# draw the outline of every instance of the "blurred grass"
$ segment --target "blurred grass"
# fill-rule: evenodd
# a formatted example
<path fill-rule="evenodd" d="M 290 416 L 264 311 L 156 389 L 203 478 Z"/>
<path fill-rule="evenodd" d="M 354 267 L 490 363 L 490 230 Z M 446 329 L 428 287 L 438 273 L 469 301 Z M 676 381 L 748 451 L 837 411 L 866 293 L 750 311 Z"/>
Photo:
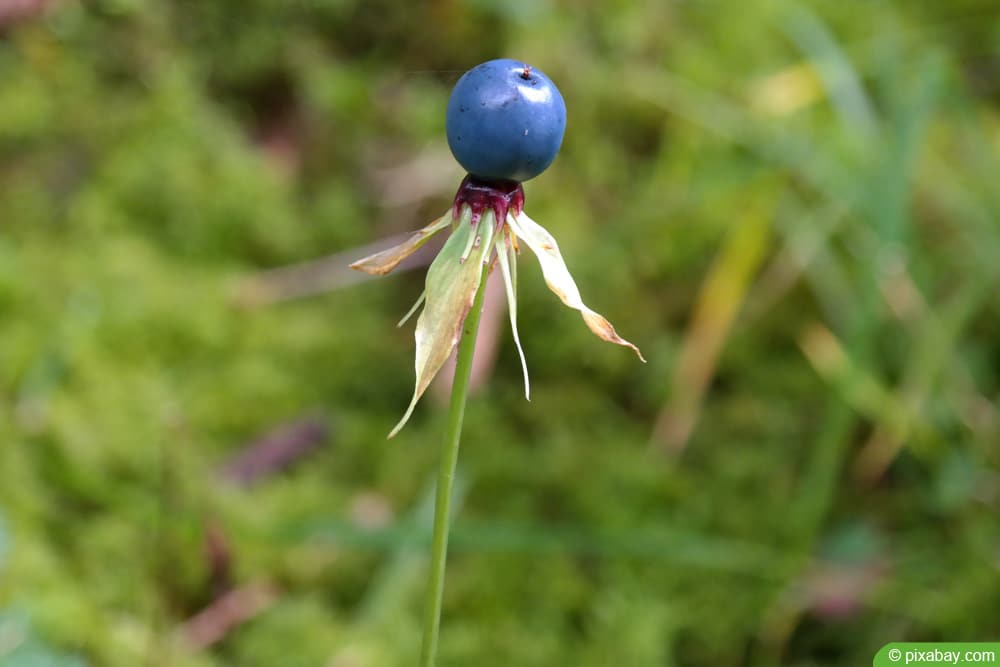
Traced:
<path fill-rule="evenodd" d="M 416 653 L 426 538 L 421 529 L 444 416 L 430 399 L 392 444 L 383 439 L 412 390 L 412 331 L 393 326 L 420 292 L 420 271 L 265 307 L 238 307 L 234 299 L 247 275 L 344 251 L 423 224 L 446 208 L 462 173 L 446 159 L 442 114 L 451 85 L 466 68 L 491 57 L 522 57 L 554 78 L 568 103 L 569 126 L 561 156 L 544 175 L 526 185 L 529 211 L 556 235 L 587 300 L 645 350 L 648 366 L 596 341 L 547 291 L 530 256 L 522 255 L 520 328 L 534 387 L 532 403 L 523 402 L 518 361 L 505 332 L 494 376 L 470 405 L 460 466 L 468 483 L 455 527 L 442 636 L 442 665 L 858 665 L 889 640 L 986 640 L 1000 627 L 1000 344 L 1000 188 L 1000 13 L 991 1 L 792 4 L 782 1 L 570 4 L 489 0 L 415 5 L 347 0 L 226 3 L 55 0 L 0 14 L 0 502 L 9 543 L 0 574 L 0 665 L 24 666 L 35 653 L 78 656 L 90 665 L 406 665 Z M 221 480 L 219 467 L 260 433 L 314 411 L 332 426 L 327 446 L 286 472 L 246 488 Z M 277 594 L 265 609 L 228 629 L 221 642 L 195 652 L 180 630 L 229 586 L 265 586 Z M 668 457 L 652 446 L 657 422 L 683 425 L 683 455 Z"/>

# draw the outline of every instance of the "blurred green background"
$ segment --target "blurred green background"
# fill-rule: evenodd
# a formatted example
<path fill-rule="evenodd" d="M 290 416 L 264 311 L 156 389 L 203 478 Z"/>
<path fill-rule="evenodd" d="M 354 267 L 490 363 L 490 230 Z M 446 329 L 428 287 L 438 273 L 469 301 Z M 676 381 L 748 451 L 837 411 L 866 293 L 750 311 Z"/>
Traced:
<path fill-rule="evenodd" d="M 568 128 L 560 158 L 526 188 L 528 213 L 554 233 L 588 303 L 643 349 L 649 363 L 599 340 L 546 289 L 533 256 L 521 255 L 520 332 L 532 374 L 532 401 L 524 401 L 519 363 L 505 323 L 467 411 L 439 664 L 543 666 L 864 665 L 886 641 L 1000 639 L 1000 10 L 993 0 L 662 2 L 251 0 L 241 2 L 110 0 L 3 0 L 0 11 L 0 665 L 376 667 L 415 664 L 426 572 L 430 498 L 445 409 L 429 394 L 399 437 L 385 441 L 413 390 L 412 326 L 393 326 L 421 291 L 423 270 L 352 283 L 343 267 L 369 242 L 422 226 L 445 210 L 461 177 L 444 139 L 444 108 L 453 82 L 469 67 L 496 56 L 523 59 L 550 75 L 568 103 Z"/>

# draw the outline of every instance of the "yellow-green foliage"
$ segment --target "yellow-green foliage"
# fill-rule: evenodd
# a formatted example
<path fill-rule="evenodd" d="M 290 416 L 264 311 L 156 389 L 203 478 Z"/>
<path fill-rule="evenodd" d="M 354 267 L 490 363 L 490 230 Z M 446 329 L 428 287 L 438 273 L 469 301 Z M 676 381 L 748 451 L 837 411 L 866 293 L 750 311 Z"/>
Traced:
<path fill-rule="evenodd" d="M 860 665 L 889 640 L 988 640 L 1000 625 L 1000 457 L 1000 158 L 994 2 L 713 2 L 587 3 L 487 0 L 416 3 L 350 0 L 55 1 L 41 14 L 0 19 L 0 200 L 0 506 L 8 549 L 0 570 L 0 665 L 16 667 L 15 640 L 23 634 L 94 666 L 183 665 L 386 667 L 415 664 L 424 580 L 429 487 L 444 421 L 441 406 L 426 400 L 396 440 L 384 441 L 412 393 L 413 327 L 393 327 L 423 288 L 420 270 L 276 305 L 240 306 L 240 285 L 263 270 L 346 251 L 387 235 L 419 228 L 444 211 L 462 175 L 446 154 L 443 108 L 460 72 L 490 57 L 521 57 L 551 75 L 568 103 L 568 128 L 561 156 L 525 189 L 530 213 L 554 233 L 583 293 L 651 362 L 641 366 L 629 351 L 595 343 L 575 313 L 558 307 L 530 261 L 520 273 L 519 332 L 532 372 L 532 402 L 523 401 L 518 354 L 503 328 L 496 370 L 469 404 L 460 467 L 463 492 L 453 534 L 442 633 L 440 665 Z M 304 414 L 320 415 L 332 429 L 326 445 L 289 470 L 244 489 L 220 480 L 219 468 L 253 438 Z M 272 591 L 264 609 L 203 651 L 187 651 L 179 628 L 215 596 L 205 536 L 215 529 L 226 535 L 232 583 Z"/>

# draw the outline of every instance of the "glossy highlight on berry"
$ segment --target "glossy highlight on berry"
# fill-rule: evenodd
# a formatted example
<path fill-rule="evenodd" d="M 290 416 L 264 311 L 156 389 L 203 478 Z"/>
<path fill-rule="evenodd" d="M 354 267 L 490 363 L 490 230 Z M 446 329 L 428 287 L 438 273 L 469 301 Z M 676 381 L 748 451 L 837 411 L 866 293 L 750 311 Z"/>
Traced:
<path fill-rule="evenodd" d="M 459 79 L 450 98 L 447 113 L 447 139 L 454 156 L 469 173 L 460 184 L 450 208 L 443 215 L 411 234 L 407 240 L 352 263 L 350 267 L 375 275 L 387 275 L 435 235 L 449 229 L 448 237 L 427 271 L 424 291 L 397 326 L 419 311 L 415 329 L 414 390 L 408 408 L 387 437 L 392 438 L 407 424 L 426 389 L 454 352 L 455 365 L 447 431 L 441 454 L 435 510 L 430 573 L 419 667 L 434 667 L 442 609 L 451 497 L 479 322 L 487 291 L 484 286 L 494 268 L 498 268 L 506 296 L 512 337 L 521 362 L 526 400 L 530 398 L 528 367 L 517 324 L 517 264 L 522 245 L 537 257 L 546 284 L 562 303 L 579 313 L 587 327 L 602 340 L 631 349 L 644 362 L 639 348 L 619 335 L 608 320 L 585 304 L 565 262 L 554 236 L 526 214 L 522 181 L 535 177 L 552 163 L 560 147 L 565 127 L 565 106 L 559 91 L 544 74 L 525 63 L 511 60 L 493 60 L 473 68 Z"/>
<path fill-rule="evenodd" d="M 465 73 L 456 84 L 449 99 L 446 116 L 446 130 L 449 146 L 456 160 L 472 175 L 483 180 L 505 180 L 521 182 L 538 176 L 553 162 L 561 146 L 566 124 L 566 107 L 559 90 L 543 72 L 523 62 L 509 59 L 499 59 L 483 63 Z"/>
<path fill-rule="evenodd" d="M 417 311 L 414 392 L 405 413 L 388 437 L 393 437 L 407 423 L 418 401 L 458 344 L 484 278 L 497 267 L 504 283 L 513 339 L 521 361 L 526 399 L 530 396 L 528 370 L 517 327 L 517 257 L 525 246 L 537 257 L 547 286 L 565 305 L 579 313 L 587 327 L 602 340 L 631 349 L 644 362 L 639 348 L 619 335 L 609 321 L 584 303 L 553 235 L 526 214 L 522 181 L 539 173 L 556 157 L 565 127 L 565 107 L 560 93 L 544 74 L 526 63 L 512 60 L 492 60 L 467 71 L 455 86 L 448 107 L 448 140 L 456 157 L 469 172 L 459 187 L 449 210 L 398 244 L 352 263 L 350 267 L 374 275 L 387 275 L 436 234 L 449 230 L 448 238 L 428 270 L 423 294 L 398 325 L 402 326 Z"/>

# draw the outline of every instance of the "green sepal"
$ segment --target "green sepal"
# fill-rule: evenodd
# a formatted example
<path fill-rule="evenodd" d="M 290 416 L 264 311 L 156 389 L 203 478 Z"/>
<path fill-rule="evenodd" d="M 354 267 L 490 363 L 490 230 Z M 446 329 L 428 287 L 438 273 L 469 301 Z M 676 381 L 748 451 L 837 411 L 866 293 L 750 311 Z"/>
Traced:
<path fill-rule="evenodd" d="M 387 437 L 392 438 L 408 421 L 417 402 L 452 352 L 460 337 L 463 325 L 482 281 L 484 262 L 490 258 L 495 222 L 493 211 L 486 212 L 475 227 L 470 222 L 471 214 L 466 206 L 457 226 L 428 270 L 425 285 L 425 305 L 418 319 L 415 332 L 416 349 L 415 362 L 416 383 L 412 400 L 404 415 Z"/>

